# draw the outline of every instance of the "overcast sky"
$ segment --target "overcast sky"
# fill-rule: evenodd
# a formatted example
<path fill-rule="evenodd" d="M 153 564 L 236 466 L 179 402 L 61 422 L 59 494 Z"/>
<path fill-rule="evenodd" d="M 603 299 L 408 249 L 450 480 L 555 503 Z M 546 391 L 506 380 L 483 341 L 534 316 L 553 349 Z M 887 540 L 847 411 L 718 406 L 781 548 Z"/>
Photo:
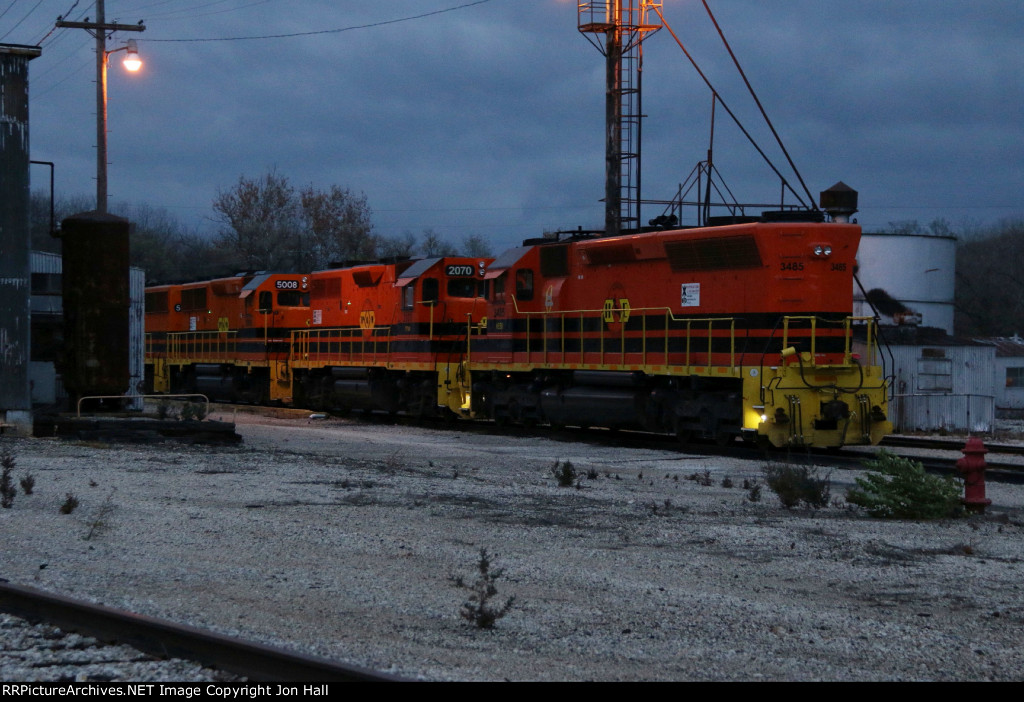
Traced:
<path fill-rule="evenodd" d="M 499 251 L 547 229 L 603 226 L 604 66 L 602 55 L 577 32 L 577 3 L 565 0 L 490 0 L 463 7 L 471 0 L 107 0 L 107 20 L 131 24 L 145 20 L 145 33 L 117 32 L 108 49 L 136 38 L 146 67 L 128 75 L 114 55 L 109 80 L 110 199 L 165 208 L 191 226 L 213 228 L 210 201 L 240 178 L 275 169 L 298 186 L 335 184 L 367 193 L 377 231 L 387 236 L 433 228 L 453 241 L 480 233 Z M 708 0 L 718 20 L 813 194 L 841 180 L 860 191 L 860 223 L 872 231 L 898 220 L 989 223 L 1024 214 L 1024 2 L 1015 0 Z M 51 30 L 58 15 L 96 18 L 89 0 L 0 0 L 0 43 L 42 44 L 42 55 L 30 63 L 30 135 L 32 159 L 56 162 L 59 194 L 95 194 L 95 101 L 93 40 L 83 29 Z M 667 199 L 707 151 L 711 96 L 667 30 L 645 43 L 644 196 Z M 664 0 L 665 17 L 720 92 L 777 164 L 785 165 L 698 0 Z M 777 200 L 780 186 L 760 158 L 720 112 L 716 130 L 716 163 L 730 186 L 745 200 Z M 46 170 L 33 168 L 33 186 L 45 184 Z M 286 38 L 244 38 L 311 32 L 326 33 Z M 420 19 L 396 20 L 455 7 Z"/>

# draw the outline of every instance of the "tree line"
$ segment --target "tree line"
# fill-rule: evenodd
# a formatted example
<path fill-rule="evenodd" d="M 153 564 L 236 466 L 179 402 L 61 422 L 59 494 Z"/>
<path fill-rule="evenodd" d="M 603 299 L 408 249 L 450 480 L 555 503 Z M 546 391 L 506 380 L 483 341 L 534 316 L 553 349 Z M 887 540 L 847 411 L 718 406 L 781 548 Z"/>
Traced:
<path fill-rule="evenodd" d="M 241 176 L 232 187 L 218 191 L 211 204 L 216 231 L 210 235 L 188 227 L 165 209 L 148 206 L 113 203 L 109 210 L 132 221 L 131 264 L 145 269 L 148 283 L 178 282 L 231 275 L 240 271 L 271 270 L 322 270 L 351 262 L 400 257 L 463 255 L 481 257 L 493 255 L 488 244 L 481 235 L 469 235 L 456 245 L 430 228 L 418 237 L 407 231 L 397 236 L 385 236 L 374 231 L 371 209 L 364 194 L 334 185 L 322 190 L 311 186 L 296 189 L 287 177 L 272 170 L 258 177 Z M 30 201 L 33 249 L 60 253 L 60 240 L 50 235 L 50 198 L 47 192 L 34 192 Z M 54 203 L 56 225 L 69 216 L 95 209 L 95 200 L 81 196 L 57 199 Z"/>

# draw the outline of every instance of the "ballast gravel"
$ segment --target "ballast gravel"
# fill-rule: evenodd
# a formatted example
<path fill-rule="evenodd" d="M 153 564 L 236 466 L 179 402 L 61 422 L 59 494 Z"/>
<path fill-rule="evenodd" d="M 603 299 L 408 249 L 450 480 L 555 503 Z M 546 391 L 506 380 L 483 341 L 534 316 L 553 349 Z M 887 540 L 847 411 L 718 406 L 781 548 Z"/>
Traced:
<path fill-rule="evenodd" d="M 429 680 L 1017 680 L 1024 678 L 1024 486 L 988 484 L 992 505 L 984 516 L 934 522 L 891 522 L 869 518 L 841 500 L 859 471 L 832 472 L 832 507 L 786 511 L 766 487 L 756 503 L 743 482 L 762 481 L 762 463 L 690 455 L 670 446 L 615 447 L 584 433 L 525 435 L 290 416 L 276 418 L 239 413 L 234 419 L 245 442 L 231 447 L 89 443 L 54 439 L 3 440 L 17 461 L 13 477 L 35 476 L 34 495 L 17 494 L 12 508 L 0 510 L 0 579 L 413 678 Z M 32 659 L 19 624 L 0 619 L 0 680 L 68 680 L 82 672 Z M 481 629 L 459 615 L 477 575 L 482 548 L 500 572 L 491 606 L 513 605 L 492 629 Z M 153 672 L 121 651 L 100 675 L 121 680 L 209 679 L 196 667 Z M 570 462 L 578 476 L 571 487 L 560 487 L 552 471 L 555 461 Z M 69 493 L 80 501 L 71 515 L 58 512 Z"/>

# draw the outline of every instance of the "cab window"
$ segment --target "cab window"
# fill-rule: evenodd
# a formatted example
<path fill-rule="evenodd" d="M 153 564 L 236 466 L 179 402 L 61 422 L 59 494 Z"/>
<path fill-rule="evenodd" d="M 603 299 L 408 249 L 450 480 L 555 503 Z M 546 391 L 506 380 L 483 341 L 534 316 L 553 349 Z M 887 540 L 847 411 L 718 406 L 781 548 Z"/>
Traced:
<path fill-rule="evenodd" d="M 461 298 L 472 298 L 477 296 L 477 287 L 476 280 L 472 278 L 453 278 L 448 280 L 447 287 L 447 296 L 450 298 L 454 297 Z"/>
<path fill-rule="evenodd" d="M 533 299 L 534 290 L 533 283 L 533 271 L 529 269 L 521 269 L 516 272 L 516 298 L 521 301 L 529 301 Z"/>
<path fill-rule="evenodd" d="M 273 311 L 273 293 L 270 291 L 261 291 L 259 294 L 259 313 L 269 313 Z"/>
<path fill-rule="evenodd" d="M 425 278 L 422 283 L 422 301 L 427 303 L 436 302 L 439 300 L 439 292 L 440 288 L 438 279 L 432 278 Z"/>
<path fill-rule="evenodd" d="M 402 295 L 402 306 L 404 310 L 410 310 L 414 308 L 414 296 L 415 288 L 413 284 L 410 284 L 403 288 Z"/>

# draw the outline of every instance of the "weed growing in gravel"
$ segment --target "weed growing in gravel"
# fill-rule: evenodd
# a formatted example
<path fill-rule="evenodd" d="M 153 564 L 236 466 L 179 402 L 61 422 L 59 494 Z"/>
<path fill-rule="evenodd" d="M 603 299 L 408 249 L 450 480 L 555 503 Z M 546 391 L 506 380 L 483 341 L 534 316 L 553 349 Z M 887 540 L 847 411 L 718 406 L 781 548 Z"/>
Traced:
<path fill-rule="evenodd" d="M 71 514 L 79 505 L 78 499 L 71 493 L 66 493 L 66 499 L 59 509 L 60 514 L 65 514 L 63 515 Z"/>
<path fill-rule="evenodd" d="M 461 576 L 452 576 L 451 579 L 458 588 L 470 590 L 469 600 L 460 607 L 460 616 L 481 629 L 489 629 L 494 628 L 495 623 L 509 612 L 514 602 L 514 597 L 509 597 L 502 606 L 498 607 L 491 604 L 491 600 L 498 595 L 495 583 L 504 574 L 504 569 L 491 569 L 491 559 L 485 548 L 481 548 L 477 565 L 477 576 L 473 584 L 467 584 Z"/>
<path fill-rule="evenodd" d="M 29 495 L 33 494 L 35 483 L 35 477 L 30 473 L 26 473 L 20 480 L 20 485 L 25 495 Z"/>
<path fill-rule="evenodd" d="M 571 487 L 575 484 L 578 474 L 571 462 L 567 461 L 563 463 L 559 460 L 556 460 L 555 464 L 552 466 L 551 471 L 553 475 L 557 480 L 560 487 Z"/>
<path fill-rule="evenodd" d="M 761 495 L 762 485 L 756 480 L 745 479 L 743 482 L 743 489 L 747 490 L 747 499 L 752 502 L 759 502 L 761 499 Z"/>
<path fill-rule="evenodd" d="M 588 480 L 595 480 L 599 478 L 599 474 L 596 468 L 591 467 L 587 472 L 587 476 Z"/>
<path fill-rule="evenodd" d="M 763 467 L 766 484 L 779 498 L 785 509 L 792 509 L 800 504 L 817 509 L 825 507 L 829 504 L 831 486 L 829 473 L 820 478 L 816 467 L 798 466 L 779 463 L 771 463 Z"/>
<path fill-rule="evenodd" d="M 705 470 L 701 473 L 696 472 L 690 475 L 687 479 L 695 482 L 700 485 L 707 487 L 712 486 L 713 482 L 710 470 Z"/>
<path fill-rule="evenodd" d="M 161 399 L 157 406 L 157 415 L 159 420 L 165 420 L 169 418 L 171 413 L 171 408 L 170 401 L 166 399 Z"/>
<path fill-rule="evenodd" d="M 735 485 L 732 480 L 729 476 L 725 476 L 721 482 L 721 487 L 726 488 L 731 488 Z"/>
<path fill-rule="evenodd" d="M 0 507 L 7 508 L 11 508 L 17 492 L 12 479 L 11 475 L 15 465 L 14 455 L 5 447 L 0 452 L 0 467 L 2 467 L 2 472 L 0 472 Z"/>
<path fill-rule="evenodd" d="M 109 518 L 114 508 L 112 501 L 113 495 L 117 488 L 114 488 L 99 508 L 89 524 L 89 529 L 83 539 L 88 541 L 98 535 L 109 526 Z"/>
<path fill-rule="evenodd" d="M 867 510 L 873 517 L 901 519 L 937 519 L 958 516 L 963 512 L 960 502 L 960 487 L 953 477 L 942 477 L 927 475 L 921 463 L 881 450 L 875 460 L 864 462 L 871 472 L 855 481 L 858 486 L 847 491 L 846 500 Z"/>

